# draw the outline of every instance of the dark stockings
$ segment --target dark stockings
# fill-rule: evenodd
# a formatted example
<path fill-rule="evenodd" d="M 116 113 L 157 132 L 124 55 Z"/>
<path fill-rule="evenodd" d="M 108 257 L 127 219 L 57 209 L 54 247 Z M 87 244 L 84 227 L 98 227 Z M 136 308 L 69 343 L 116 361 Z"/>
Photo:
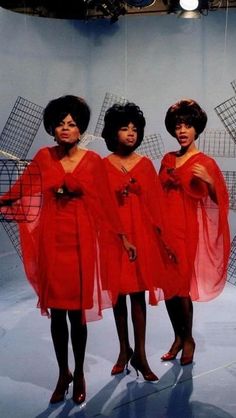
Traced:
<path fill-rule="evenodd" d="M 120 352 L 117 363 L 122 364 L 126 364 L 128 360 L 130 350 L 131 350 L 129 342 L 128 329 L 128 315 L 126 301 L 126 296 L 122 295 L 120 295 L 116 304 L 113 309 L 117 332 L 120 345 Z"/>
<path fill-rule="evenodd" d="M 83 372 L 83 368 L 87 338 L 87 327 L 85 323 L 83 323 L 82 312 L 78 310 L 69 311 L 58 309 L 51 309 L 51 333 L 59 369 L 59 378 L 55 389 L 50 400 L 51 403 L 56 403 L 62 401 L 68 390 L 69 385 L 73 379 L 72 375 L 69 369 L 68 362 L 68 348 L 69 334 L 67 320 L 67 312 L 71 327 L 71 340 L 75 363 L 73 394 L 73 399 L 75 403 L 80 404 L 85 400 L 86 393 L 84 376 Z"/>
<path fill-rule="evenodd" d="M 67 320 L 67 311 L 59 309 L 51 309 L 51 333 L 59 369 L 60 375 L 68 374 L 69 370 L 68 361 L 68 348 L 69 334 Z M 87 326 L 82 321 L 82 315 L 81 311 L 68 311 L 68 316 L 70 321 L 71 327 L 71 339 L 75 362 L 75 374 L 83 374 L 83 366 L 84 362 L 85 352 L 87 337 Z"/>
<path fill-rule="evenodd" d="M 134 293 L 130 295 L 131 303 L 131 312 L 132 320 L 134 331 L 134 340 L 135 344 L 134 351 L 135 356 L 143 366 L 148 367 L 146 356 L 145 348 L 146 328 L 146 311 L 145 292 L 140 292 L 138 293 Z"/>
<path fill-rule="evenodd" d="M 173 328 L 175 336 L 175 340 L 170 350 L 170 352 L 174 353 L 178 351 L 181 346 L 188 345 L 188 343 L 192 343 L 193 339 L 192 334 L 193 312 L 193 305 L 190 297 L 175 297 L 169 300 L 166 300 L 166 306 Z"/>
<path fill-rule="evenodd" d="M 69 370 L 68 361 L 68 345 L 69 335 L 67 321 L 66 316 L 68 311 L 56 309 L 51 309 L 51 333 L 55 352 L 59 368 L 59 374 L 64 375 L 68 374 Z"/>
<path fill-rule="evenodd" d="M 138 362 L 143 368 L 149 369 L 146 357 L 145 347 L 146 325 L 146 311 L 145 292 L 139 292 L 130 294 L 131 306 L 131 313 L 134 332 L 134 341 L 135 345 L 134 350 L 134 356 Z M 128 333 L 128 317 L 126 301 L 126 296 L 120 294 L 118 301 L 113 310 L 115 319 L 118 336 L 120 344 L 120 352 L 118 360 L 118 363 L 126 363 L 129 358 L 130 347 Z"/>
<path fill-rule="evenodd" d="M 83 375 L 83 369 L 87 339 L 87 327 L 86 323 L 83 323 L 82 318 L 82 311 L 68 311 L 68 314 L 71 325 L 71 338 L 72 346 L 75 362 L 75 375 L 80 376 L 78 375 Z"/>

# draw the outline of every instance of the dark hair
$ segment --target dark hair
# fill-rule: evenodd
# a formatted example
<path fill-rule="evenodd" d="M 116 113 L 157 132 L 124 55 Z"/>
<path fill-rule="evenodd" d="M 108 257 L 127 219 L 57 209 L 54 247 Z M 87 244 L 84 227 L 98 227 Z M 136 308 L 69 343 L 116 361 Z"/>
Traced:
<path fill-rule="evenodd" d="M 138 106 L 133 103 L 127 103 L 123 105 L 119 104 L 115 104 L 106 111 L 104 119 L 104 127 L 102 132 L 102 136 L 105 140 L 107 147 L 111 152 L 116 152 L 118 145 L 118 139 L 117 135 L 118 131 L 121 127 L 128 126 L 129 123 L 133 123 L 137 130 L 137 141 L 132 150 L 136 149 L 141 143 L 143 139 L 144 133 L 144 129 L 146 122 L 142 112 Z"/>
<path fill-rule="evenodd" d="M 205 127 L 207 122 L 207 116 L 205 112 L 199 105 L 197 102 L 191 99 L 184 99 L 171 106 L 168 110 L 166 114 L 165 121 L 165 125 L 167 130 L 171 135 L 175 137 L 175 133 L 176 125 L 180 123 L 184 123 L 194 127 L 196 131 L 196 138 L 201 134 Z"/>
<path fill-rule="evenodd" d="M 71 95 L 66 95 L 50 101 L 46 107 L 44 111 L 43 120 L 45 129 L 49 135 L 55 136 L 55 129 L 66 116 L 70 114 L 73 119 L 78 127 L 82 135 L 87 128 L 90 118 L 90 109 L 89 107 L 83 98 Z"/>

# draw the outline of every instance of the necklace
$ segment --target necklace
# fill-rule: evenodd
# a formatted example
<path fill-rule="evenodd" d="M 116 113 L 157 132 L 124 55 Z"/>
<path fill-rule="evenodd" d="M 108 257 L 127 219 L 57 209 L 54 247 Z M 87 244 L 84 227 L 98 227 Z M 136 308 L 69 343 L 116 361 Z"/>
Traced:
<path fill-rule="evenodd" d="M 110 158 L 114 165 L 126 173 L 136 165 L 138 161 L 143 157 L 138 154 L 134 153 L 127 156 L 124 156 L 116 154 L 112 154 Z"/>

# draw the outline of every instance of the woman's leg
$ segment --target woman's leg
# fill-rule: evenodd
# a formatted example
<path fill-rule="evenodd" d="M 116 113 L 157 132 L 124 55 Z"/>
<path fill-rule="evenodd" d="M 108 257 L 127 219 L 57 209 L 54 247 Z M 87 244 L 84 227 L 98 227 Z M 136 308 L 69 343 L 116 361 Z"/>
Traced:
<path fill-rule="evenodd" d="M 51 334 L 54 346 L 54 348 L 59 368 L 59 377 L 56 388 L 51 398 L 50 403 L 56 403 L 62 401 L 64 398 L 65 394 L 68 390 L 69 384 L 72 380 L 72 376 L 69 370 L 68 361 L 68 337 L 69 339 L 68 331 L 67 318 L 66 320 L 67 311 L 59 309 L 51 309 Z"/>
<path fill-rule="evenodd" d="M 175 297 L 171 299 L 166 301 L 166 305 L 167 309 L 173 328 L 175 336 L 175 339 L 169 351 L 161 357 L 163 361 L 173 360 L 181 349 L 183 349 L 181 357 L 181 364 L 183 365 L 188 364 L 192 362 L 195 348 L 195 343 L 192 336 L 193 310 L 193 305 L 190 297 Z"/>
<path fill-rule="evenodd" d="M 138 372 L 138 370 L 142 373 L 145 380 L 153 381 L 158 379 L 156 375 L 152 372 L 149 366 L 147 361 L 145 348 L 146 332 L 146 309 L 145 292 L 138 292 L 130 294 L 131 304 L 131 312 L 134 331 L 134 340 L 135 342 L 134 353 L 131 359 L 131 364 Z"/>
<path fill-rule="evenodd" d="M 193 314 L 193 305 L 192 301 L 190 297 L 181 297 L 180 300 L 181 300 L 181 304 L 183 321 L 183 338 L 186 340 L 190 340 L 193 338 L 192 335 Z"/>
<path fill-rule="evenodd" d="M 120 295 L 115 306 L 113 308 L 114 317 L 120 346 L 120 351 L 117 362 L 113 367 L 111 373 L 113 375 L 118 374 L 123 372 L 125 367 L 130 359 L 131 355 L 133 354 L 133 350 L 131 348 L 129 343 L 128 328 L 128 315 L 126 301 L 126 295 Z"/>
<path fill-rule="evenodd" d="M 183 346 L 183 331 L 184 333 L 183 324 L 183 312 L 181 300 L 183 299 L 177 296 L 173 298 L 165 301 L 167 311 L 173 328 L 174 334 L 174 341 L 169 351 L 160 358 L 165 361 L 172 360 L 174 359 Z"/>
<path fill-rule="evenodd" d="M 195 347 L 195 343 L 192 335 L 193 313 L 193 306 L 192 301 L 190 297 L 181 297 L 182 319 L 183 317 L 183 349 L 182 353 L 181 360 L 180 359 L 182 365 L 186 365 L 192 363 Z"/>
<path fill-rule="evenodd" d="M 69 310 L 68 314 L 71 325 L 71 338 L 72 346 L 75 362 L 74 381 L 73 396 L 73 400 L 78 404 L 82 403 L 85 399 L 86 393 L 84 375 L 84 364 L 85 354 L 87 339 L 87 325 L 83 321 L 82 315 L 82 311 L 78 310 Z"/>

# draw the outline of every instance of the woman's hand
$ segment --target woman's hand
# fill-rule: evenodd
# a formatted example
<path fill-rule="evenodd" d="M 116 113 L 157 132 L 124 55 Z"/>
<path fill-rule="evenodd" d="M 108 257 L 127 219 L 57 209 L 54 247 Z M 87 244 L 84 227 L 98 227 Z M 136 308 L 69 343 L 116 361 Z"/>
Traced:
<path fill-rule="evenodd" d="M 135 261 L 137 257 L 137 251 L 135 246 L 129 242 L 126 236 L 127 235 L 121 235 L 121 240 L 122 238 L 123 245 L 129 256 L 129 260 L 131 261 Z"/>
<path fill-rule="evenodd" d="M 159 239 L 170 262 L 172 262 L 177 265 L 178 261 L 177 257 L 175 253 L 165 242 L 162 237 L 162 232 L 160 227 L 157 227 L 156 229 Z"/>
<path fill-rule="evenodd" d="M 207 183 L 212 186 L 213 186 L 214 182 L 212 177 L 209 174 L 205 166 L 197 163 L 193 165 L 192 171 L 193 175 L 199 178 L 203 181 Z"/>

